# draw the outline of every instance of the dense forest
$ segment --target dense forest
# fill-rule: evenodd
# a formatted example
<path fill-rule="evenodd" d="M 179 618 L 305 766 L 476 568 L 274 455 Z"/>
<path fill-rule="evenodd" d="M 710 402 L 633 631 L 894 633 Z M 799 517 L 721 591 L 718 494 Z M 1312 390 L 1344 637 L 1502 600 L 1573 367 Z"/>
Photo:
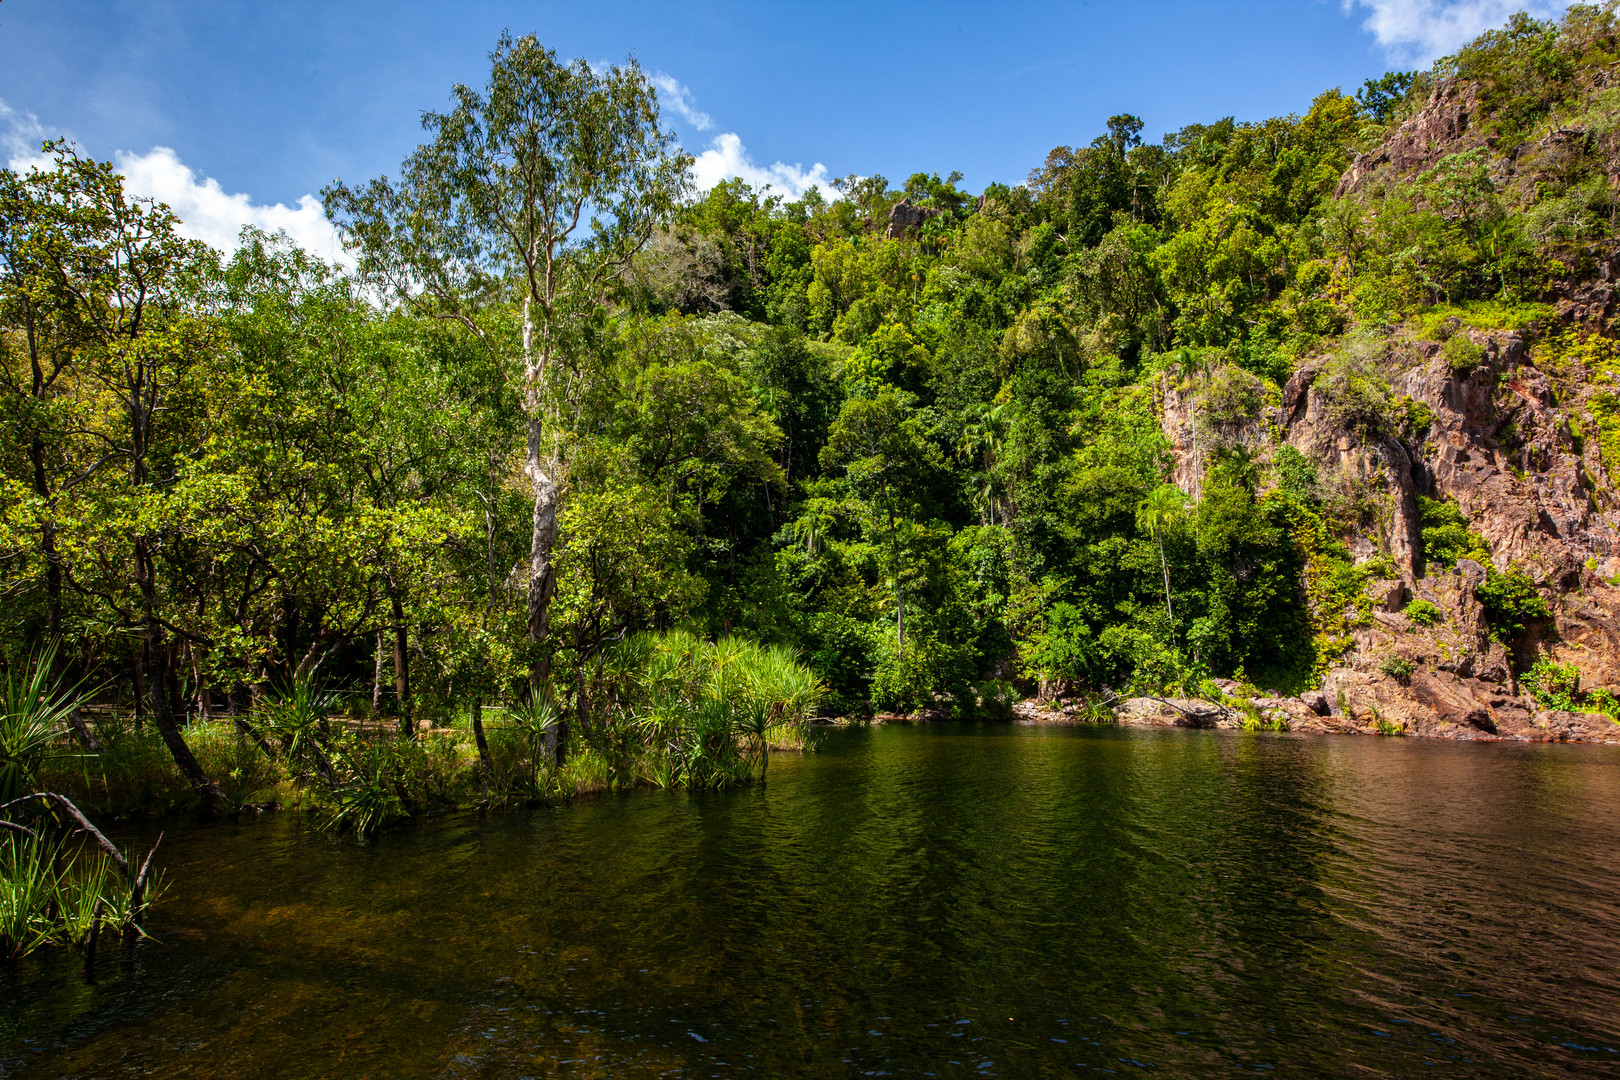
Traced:
<path fill-rule="evenodd" d="M 1251 122 L 1215 118 L 1147 143 L 1142 117 L 1112 116 L 1091 141 L 1055 147 L 1022 184 L 964 192 L 957 172 L 851 176 L 795 200 L 733 180 L 699 194 L 640 68 L 565 64 L 531 37 L 500 41 L 486 87 L 458 87 L 395 177 L 328 187 L 324 203 L 356 260 L 351 272 L 255 232 L 229 258 L 181 237 L 171 211 L 126 195 L 114 168 L 55 142 L 50 169 L 0 173 L 0 643 L 16 679 L 41 663 L 102 707 L 72 714 L 85 748 L 157 734 L 196 796 L 220 809 L 272 783 L 259 760 L 289 759 L 352 796 L 374 761 L 333 735 L 328 716 L 408 737 L 431 724 L 474 731 L 486 799 L 493 765 L 484 727 L 526 730 L 530 779 L 569 756 L 677 744 L 682 723 L 703 731 L 677 766 L 734 737 L 766 756 L 766 730 L 787 716 L 1000 715 L 1036 692 L 1102 704 L 1124 694 L 1190 692 L 1215 677 L 1286 695 L 1311 688 L 1342 654 L 1390 553 L 1356 549 L 1386 513 L 1373 484 L 1265 436 L 1267 416 L 1303 363 L 1346 440 L 1425 442 L 1427 408 L 1391 387 L 1402 332 L 1444 337 L 1443 326 L 1551 326 L 1547 296 L 1615 235 L 1620 35 L 1611 7 L 1573 6 L 1557 25 L 1519 16 L 1433 66 L 1322 93 L 1298 114 Z M 1471 87 L 1484 141 L 1403 175 L 1352 179 L 1354 167 L 1439 94 Z M 1482 595 L 1497 633 L 1510 636 L 1547 611 L 1530 576 L 1494 566 Z M 1423 538 L 1431 559 L 1456 561 L 1477 538 L 1448 502 L 1429 501 Z M 724 673 L 764 668 L 756 703 L 703 727 L 710 698 L 743 699 Z M 1455 332 L 1444 345 L 1456 371 L 1480 362 L 1480 345 Z M 1616 410 L 1598 418 L 1599 441 L 1615 439 Z"/>

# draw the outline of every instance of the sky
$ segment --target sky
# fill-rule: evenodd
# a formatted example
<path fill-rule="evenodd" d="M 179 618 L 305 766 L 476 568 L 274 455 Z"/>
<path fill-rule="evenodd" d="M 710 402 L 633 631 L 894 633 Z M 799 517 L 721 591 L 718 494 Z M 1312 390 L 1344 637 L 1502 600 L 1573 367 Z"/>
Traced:
<path fill-rule="evenodd" d="M 897 184 L 914 172 L 963 172 L 965 189 L 1021 182 L 1053 146 L 1089 143 L 1115 113 L 1135 113 L 1152 140 L 1190 123 L 1304 112 L 1317 94 L 1334 86 L 1350 91 L 1387 70 L 1425 65 L 1522 7 L 1547 17 L 1564 6 L 1551 0 L 1102 0 L 903 3 L 779 0 L 772 2 L 456 2 L 68 0 L 0 0 L 0 160 L 18 169 L 37 159 L 40 140 L 66 135 L 96 158 L 118 162 L 130 190 L 169 202 L 191 234 L 229 251 L 242 224 L 284 230 L 306 247 L 337 258 L 339 247 L 319 208 L 318 192 L 335 177 L 354 182 L 391 172 L 422 139 L 421 112 L 446 108 L 453 84 L 482 85 L 500 31 L 532 33 L 561 56 L 611 64 L 633 55 L 658 85 L 664 114 L 695 161 L 700 188 L 734 175 L 794 196 L 839 176 L 882 174 Z"/>

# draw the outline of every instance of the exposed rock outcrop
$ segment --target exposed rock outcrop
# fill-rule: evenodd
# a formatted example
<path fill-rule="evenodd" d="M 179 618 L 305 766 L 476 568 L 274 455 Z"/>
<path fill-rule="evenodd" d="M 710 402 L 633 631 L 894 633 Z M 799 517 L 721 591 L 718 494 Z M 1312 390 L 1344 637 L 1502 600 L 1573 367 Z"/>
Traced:
<path fill-rule="evenodd" d="M 1375 179 L 1404 179 L 1432 166 L 1441 156 L 1482 146 L 1495 147 L 1495 140 L 1477 122 L 1480 110 L 1478 86 L 1474 83 L 1455 79 L 1442 79 L 1435 85 L 1427 103 L 1393 132 L 1374 150 L 1358 155 L 1341 179 L 1336 192 L 1338 196 L 1359 192 Z M 1511 159 L 1505 157 L 1497 168 L 1504 174 L 1511 174 Z"/>
<path fill-rule="evenodd" d="M 939 209 L 917 206 L 909 197 L 902 200 L 891 208 L 886 235 L 890 239 L 897 239 L 912 235 L 926 222 L 941 213 Z"/>
<path fill-rule="evenodd" d="M 1569 421 L 1583 416 L 1595 389 L 1576 362 L 1552 376 L 1537 367 L 1522 334 L 1457 330 L 1479 347 L 1480 359 L 1468 372 L 1452 371 L 1437 341 L 1393 340 L 1384 372 L 1397 399 L 1408 398 L 1431 418 L 1426 430 L 1364 438 L 1335 424 L 1328 399 L 1316 385 L 1325 363 L 1307 360 L 1282 389 L 1280 401 L 1238 438 L 1261 453 L 1288 444 L 1316 462 L 1323 473 L 1383 495 L 1377 526 L 1349 540 L 1357 559 L 1391 558 L 1399 576 L 1368 587 L 1366 624 L 1353 632 L 1354 647 L 1326 673 L 1320 689 L 1298 699 L 1252 698 L 1246 715 L 1171 707 L 1154 699 L 1130 699 L 1116 710 L 1122 723 L 1228 727 L 1280 720 L 1294 730 L 1404 734 L 1453 738 L 1576 739 L 1620 742 L 1620 726 L 1604 716 L 1544 711 L 1515 677 L 1542 654 L 1579 668 L 1583 687 L 1620 687 L 1620 587 L 1620 506 L 1596 439 L 1579 439 Z M 1492 639 L 1477 591 L 1491 571 L 1466 557 L 1452 569 L 1425 566 L 1418 496 L 1454 500 L 1474 530 L 1489 543 L 1493 570 L 1529 573 L 1554 612 L 1554 618 L 1515 641 L 1516 654 Z M 1174 449 L 1173 480 L 1191 493 L 1213 450 L 1208 429 L 1196 422 L 1197 392 L 1167 380 L 1161 386 L 1162 426 Z M 1412 599 L 1431 603 L 1443 616 L 1436 626 L 1415 626 L 1404 611 Z"/>

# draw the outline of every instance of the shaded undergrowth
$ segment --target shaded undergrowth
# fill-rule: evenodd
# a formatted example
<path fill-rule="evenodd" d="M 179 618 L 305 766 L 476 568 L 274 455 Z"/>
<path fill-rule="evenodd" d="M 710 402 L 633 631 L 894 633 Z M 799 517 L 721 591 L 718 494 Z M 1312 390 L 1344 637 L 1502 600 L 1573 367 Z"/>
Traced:
<path fill-rule="evenodd" d="M 181 733 L 200 764 L 235 809 L 291 808 L 305 812 L 322 828 L 366 834 L 392 821 L 469 806 L 525 806 L 633 787 L 720 789 L 764 780 L 772 749 L 803 749 L 809 741 L 811 719 L 826 690 L 791 651 L 734 638 L 710 642 L 683 632 L 633 635 L 607 651 L 580 690 L 561 703 L 539 693 L 509 701 L 468 702 L 436 714 L 417 713 L 407 736 L 399 723 L 368 718 L 363 700 L 322 690 L 313 680 L 303 679 L 236 717 L 190 723 Z M 129 713 L 102 710 L 87 717 L 99 751 L 43 755 L 36 766 L 45 786 L 68 793 L 99 814 L 122 815 L 192 809 L 202 805 L 155 730 Z"/>

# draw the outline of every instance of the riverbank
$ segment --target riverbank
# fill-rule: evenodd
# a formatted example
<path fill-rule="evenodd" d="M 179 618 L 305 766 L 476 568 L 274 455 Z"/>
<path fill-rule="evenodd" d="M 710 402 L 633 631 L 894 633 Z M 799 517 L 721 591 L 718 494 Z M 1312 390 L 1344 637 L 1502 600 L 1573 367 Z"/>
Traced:
<path fill-rule="evenodd" d="M 1330 697 L 1316 690 L 1298 698 L 1230 697 L 1224 706 L 1202 698 L 1127 698 L 1117 703 L 1103 722 L 1142 727 L 1179 727 L 1197 729 L 1264 729 L 1323 734 L 1392 736 L 1471 741 L 1572 742 L 1620 745 L 1620 724 L 1603 714 L 1519 709 L 1503 714 L 1502 703 L 1496 703 L 1495 716 L 1468 705 L 1455 690 L 1435 678 L 1433 687 L 1415 684 L 1410 697 L 1383 697 L 1368 693 Z M 1028 724 L 1097 724 L 1095 707 L 1036 699 L 1019 702 L 1012 707 L 1016 722 Z"/>
<path fill-rule="evenodd" d="M 694 786 L 692 772 L 672 763 L 669 750 L 608 739 L 606 746 L 575 735 L 561 766 L 548 739 L 501 719 L 491 709 L 483 722 L 486 762 L 467 714 L 439 723 L 420 719 L 411 738 L 401 738 L 396 723 L 329 721 L 324 764 L 312 765 L 310 756 L 272 745 L 270 753 L 229 718 L 188 723 L 181 732 L 201 768 L 221 789 L 230 810 L 251 813 L 282 809 L 306 813 L 322 827 L 363 832 L 391 820 L 437 816 L 474 807 L 523 808 L 621 790 Z M 102 714 L 94 725 L 101 751 L 89 754 L 65 743 L 39 767 L 39 787 L 66 795 L 95 819 L 116 819 L 203 810 L 204 804 L 152 727 L 136 728 L 129 718 Z M 799 725 L 771 728 L 762 740 L 741 741 L 716 768 L 700 775 L 695 786 L 732 786 L 757 780 L 767 753 L 803 749 L 809 736 Z"/>

